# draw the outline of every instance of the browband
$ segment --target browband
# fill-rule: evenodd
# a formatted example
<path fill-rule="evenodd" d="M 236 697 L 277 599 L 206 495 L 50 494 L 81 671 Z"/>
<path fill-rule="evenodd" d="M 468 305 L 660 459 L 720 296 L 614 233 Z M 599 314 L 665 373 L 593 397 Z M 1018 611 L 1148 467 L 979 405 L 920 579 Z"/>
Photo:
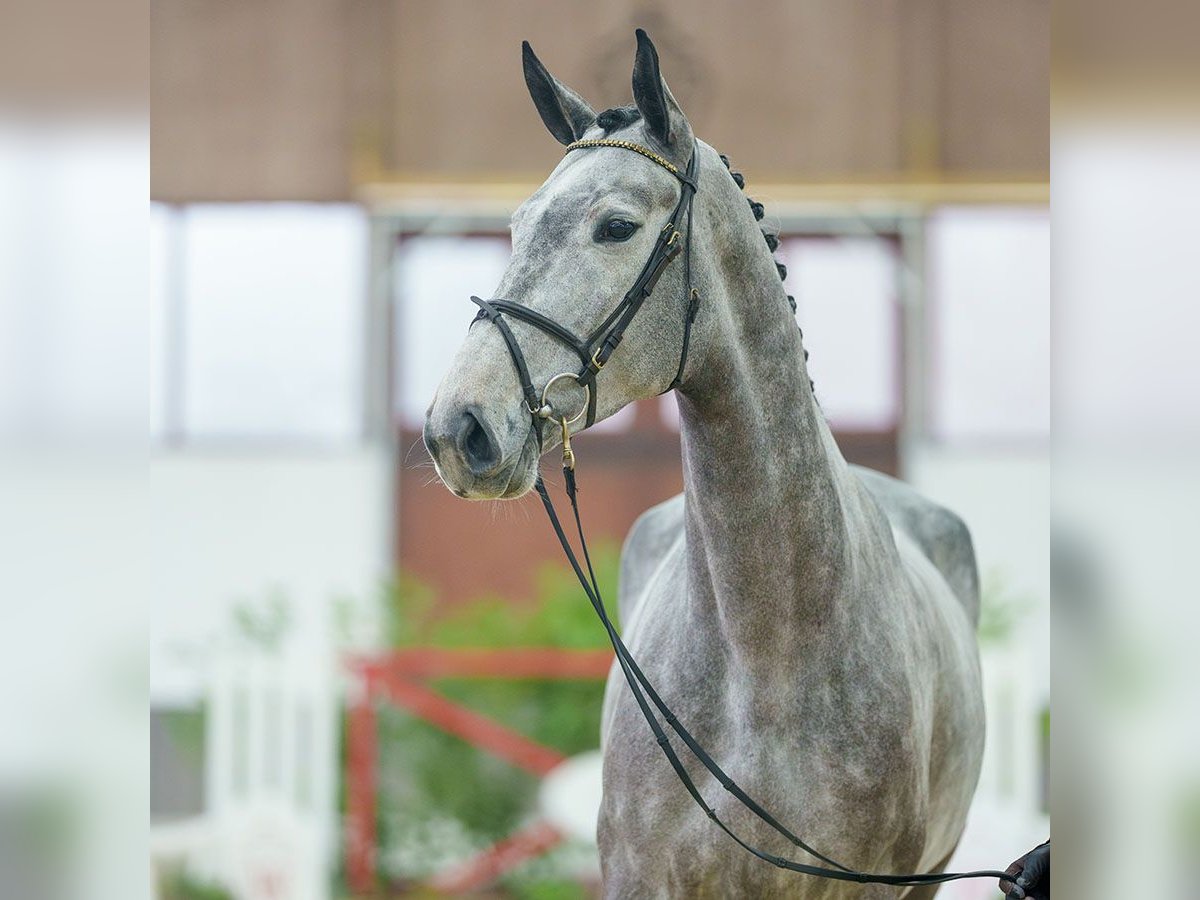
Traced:
<path fill-rule="evenodd" d="M 566 153 L 579 149 L 610 147 L 632 151 L 637 153 L 661 166 L 682 182 L 690 186 L 694 193 L 697 189 L 690 163 L 688 175 L 680 172 L 679 168 L 665 158 L 642 145 L 629 141 L 618 139 L 590 139 L 576 141 L 566 146 Z M 696 154 L 693 149 L 693 161 Z"/>

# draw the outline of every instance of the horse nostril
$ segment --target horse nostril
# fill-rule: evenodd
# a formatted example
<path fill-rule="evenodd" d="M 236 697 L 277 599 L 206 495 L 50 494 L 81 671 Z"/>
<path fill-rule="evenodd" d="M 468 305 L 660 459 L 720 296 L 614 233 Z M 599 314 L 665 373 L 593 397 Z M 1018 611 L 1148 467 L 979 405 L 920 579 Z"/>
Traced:
<path fill-rule="evenodd" d="M 495 470 L 500 461 L 500 451 L 490 433 L 473 411 L 464 411 L 459 432 L 459 446 L 465 461 L 473 474 L 480 476 L 490 474 Z"/>

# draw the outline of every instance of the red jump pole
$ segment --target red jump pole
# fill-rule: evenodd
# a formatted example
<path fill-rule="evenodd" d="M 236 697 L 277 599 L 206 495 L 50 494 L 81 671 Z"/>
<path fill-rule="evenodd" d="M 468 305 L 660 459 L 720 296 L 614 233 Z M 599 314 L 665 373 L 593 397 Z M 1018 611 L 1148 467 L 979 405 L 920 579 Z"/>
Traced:
<path fill-rule="evenodd" d="M 612 650 L 574 650 L 538 647 L 516 648 L 439 648 L 419 647 L 395 652 L 380 660 L 379 667 L 393 676 L 409 678 L 437 678 L 450 677 L 516 679 L 593 680 L 606 678 L 613 659 Z"/>
<path fill-rule="evenodd" d="M 387 690 L 391 701 L 444 731 L 459 737 L 541 778 L 567 758 L 557 751 L 537 743 L 476 712 L 459 705 L 424 686 L 394 676 L 387 679 Z"/>
<path fill-rule="evenodd" d="M 439 874 L 429 883 L 434 889 L 446 894 L 459 894 L 478 890 L 525 862 L 545 853 L 563 841 L 563 835 L 547 822 L 537 821 L 486 849 L 475 856 Z"/>

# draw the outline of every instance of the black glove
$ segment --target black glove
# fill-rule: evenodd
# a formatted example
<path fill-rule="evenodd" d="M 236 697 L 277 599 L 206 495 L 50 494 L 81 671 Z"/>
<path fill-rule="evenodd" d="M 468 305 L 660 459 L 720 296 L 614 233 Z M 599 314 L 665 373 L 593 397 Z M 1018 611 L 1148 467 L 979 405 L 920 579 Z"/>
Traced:
<path fill-rule="evenodd" d="M 1011 864 L 1006 870 L 1007 874 L 1016 876 L 1013 881 L 1001 880 L 999 884 L 1001 891 L 1005 893 L 1007 900 L 1021 900 L 1025 898 L 1032 900 L 1050 900 L 1050 842 L 1046 841 Z"/>

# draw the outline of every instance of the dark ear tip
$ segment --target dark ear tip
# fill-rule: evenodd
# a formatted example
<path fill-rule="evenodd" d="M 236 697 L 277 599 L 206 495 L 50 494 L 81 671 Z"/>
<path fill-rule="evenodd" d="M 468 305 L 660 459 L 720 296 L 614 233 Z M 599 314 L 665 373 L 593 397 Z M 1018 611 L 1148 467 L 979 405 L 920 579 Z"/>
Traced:
<path fill-rule="evenodd" d="M 638 48 L 637 46 L 638 55 L 648 52 L 657 60 L 657 51 L 654 44 L 646 32 L 639 27 L 635 32 Z"/>

